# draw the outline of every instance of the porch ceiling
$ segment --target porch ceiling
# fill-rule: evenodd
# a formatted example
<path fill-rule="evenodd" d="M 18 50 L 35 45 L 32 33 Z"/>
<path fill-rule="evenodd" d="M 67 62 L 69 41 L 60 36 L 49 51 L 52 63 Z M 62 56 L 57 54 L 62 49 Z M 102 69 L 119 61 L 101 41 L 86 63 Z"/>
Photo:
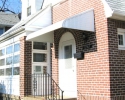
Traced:
<path fill-rule="evenodd" d="M 27 40 L 30 41 L 36 41 L 45 42 L 49 42 L 53 43 L 54 36 L 53 38 L 54 29 L 55 30 L 61 28 L 66 28 L 73 29 L 82 30 L 94 32 L 95 31 L 94 28 L 94 10 L 92 9 L 87 11 L 86 11 L 71 17 L 56 23 L 44 28 L 32 33 L 28 34 L 27 36 Z"/>

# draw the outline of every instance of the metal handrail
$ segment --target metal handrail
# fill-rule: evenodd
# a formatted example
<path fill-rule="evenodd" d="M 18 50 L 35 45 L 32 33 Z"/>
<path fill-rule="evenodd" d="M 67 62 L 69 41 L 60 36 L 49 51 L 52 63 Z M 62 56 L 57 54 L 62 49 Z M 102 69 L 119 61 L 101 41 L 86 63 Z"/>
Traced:
<path fill-rule="evenodd" d="M 84 96 L 83 96 L 81 92 L 80 93 L 78 89 L 77 91 L 78 95 L 78 100 L 86 100 Z"/>
<path fill-rule="evenodd" d="M 47 73 L 39 73 L 41 74 L 37 74 L 27 75 L 27 85 L 26 89 L 27 91 L 26 95 L 33 95 L 35 97 L 45 97 L 46 100 L 63 100 L 63 94 L 64 90 L 63 92 L 60 87 L 58 85 L 54 80 L 51 75 L 50 75 Z M 32 89 L 29 89 L 30 88 Z"/>

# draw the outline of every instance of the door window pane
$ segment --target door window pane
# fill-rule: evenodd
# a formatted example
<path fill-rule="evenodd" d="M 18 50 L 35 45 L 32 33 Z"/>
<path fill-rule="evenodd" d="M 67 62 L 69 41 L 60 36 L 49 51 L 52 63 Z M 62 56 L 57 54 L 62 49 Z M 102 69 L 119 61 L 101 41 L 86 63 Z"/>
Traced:
<path fill-rule="evenodd" d="M 64 47 L 65 57 L 64 55 L 65 59 L 72 58 L 72 45 L 68 45 L 70 46 L 66 46 Z"/>
<path fill-rule="evenodd" d="M 14 52 L 16 52 L 20 50 L 20 44 L 18 43 L 19 44 L 15 44 L 14 47 Z"/>
<path fill-rule="evenodd" d="M 4 69 L 0 69 L 0 76 L 4 76 Z"/>
<path fill-rule="evenodd" d="M 0 56 L 3 56 L 5 53 L 5 49 L 1 49 L 3 50 L 0 50 Z"/>
<path fill-rule="evenodd" d="M 19 75 L 19 67 L 14 67 L 13 70 L 13 75 Z"/>
<path fill-rule="evenodd" d="M 5 59 L 0 59 L 0 66 L 6 65 L 5 64 Z"/>
<path fill-rule="evenodd" d="M 12 68 L 6 68 L 6 75 L 12 75 Z"/>
<path fill-rule="evenodd" d="M 15 55 L 13 59 L 13 62 L 14 64 L 19 63 L 20 59 L 20 56 L 19 55 Z"/>
<path fill-rule="evenodd" d="M 41 42 L 34 42 L 33 45 L 33 49 L 46 50 L 47 50 L 47 43 Z"/>
<path fill-rule="evenodd" d="M 41 72 L 42 70 L 41 71 L 41 66 L 35 66 L 35 72 Z"/>
<path fill-rule="evenodd" d="M 47 54 L 41 53 L 34 53 L 33 56 L 33 61 L 36 62 L 46 62 L 47 56 Z"/>
<path fill-rule="evenodd" d="M 7 59 L 6 57 L 6 65 L 8 65 L 12 64 L 12 57 L 8 57 Z"/>
<path fill-rule="evenodd" d="M 44 74 L 47 73 L 47 66 L 43 66 L 43 72 Z"/>
<path fill-rule="evenodd" d="M 12 53 L 12 46 L 10 46 L 6 48 L 6 54 L 8 54 Z"/>
<path fill-rule="evenodd" d="M 67 45 L 69 46 L 64 46 L 64 56 L 65 68 L 67 69 L 72 68 L 72 45 Z"/>

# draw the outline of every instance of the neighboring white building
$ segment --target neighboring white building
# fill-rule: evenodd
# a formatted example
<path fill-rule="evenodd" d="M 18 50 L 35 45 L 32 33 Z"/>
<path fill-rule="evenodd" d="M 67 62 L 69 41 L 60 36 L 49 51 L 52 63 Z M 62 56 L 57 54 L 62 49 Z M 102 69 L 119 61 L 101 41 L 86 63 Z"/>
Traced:
<path fill-rule="evenodd" d="M 12 28 L 5 32 L 4 31 L 5 29 L 2 26 L 1 28 L 0 26 L 0 31 L 5 33 L 0 36 L 0 93 L 10 94 L 20 96 L 20 77 L 19 73 L 20 65 L 20 40 L 18 40 L 22 37 L 39 30 L 40 29 L 44 28 L 52 24 L 51 7 L 53 5 L 59 2 L 58 0 L 53 1 L 47 0 L 22 0 L 22 17 L 21 21 L 14 26 Z M 50 52 L 50 43 L 51 42 L 47 41 L 43 43 L 47 44 L 47 49 L 43 51 L 33 49 L 32 52 L 33 54 L 40 53 L 44 53 L 47 58 L 47 62 L 42 64 L 45 66 L 49 66 L 47 68 L 48 73 L 50 73 L 50 58 L 49 60 Z M 34 69 L 36 65 L 41 65 L 41 63 L 32 62 L 32 66 L 33 68 Z M 15 20 L 16 18 L 18 16 L 15 16 Z M 32 71 L 32 73 L 34 73 L 33 69 Z M 38 43 L 39 41 L 39 40 L 37 41 Z M 34 42 L 36 42 L 35 41 L 31 41 Z M 3 31 L 2 30 L 2 28 L 3 28 Z M 0 25 L 1 26 L 1 22 Z M 14 25 L 13 23 L 12 25 Z"/>

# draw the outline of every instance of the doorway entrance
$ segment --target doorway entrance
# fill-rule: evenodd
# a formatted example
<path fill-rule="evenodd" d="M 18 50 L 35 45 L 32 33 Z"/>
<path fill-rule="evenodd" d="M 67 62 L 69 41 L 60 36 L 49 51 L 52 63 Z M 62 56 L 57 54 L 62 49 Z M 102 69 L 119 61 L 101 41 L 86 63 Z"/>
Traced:
<path fill-rule="evenodd" d="M 77 87 L 76 72 L 76 59 L 74 59 L 74 53 L 76 53 L 76 49 L 75 40 L 73 36 L 70 32 L 66 32 L 61 38 L 59 45 L 59 85 L 64 92 L 64 96 L 75 97 L 77 97 Z"/>

